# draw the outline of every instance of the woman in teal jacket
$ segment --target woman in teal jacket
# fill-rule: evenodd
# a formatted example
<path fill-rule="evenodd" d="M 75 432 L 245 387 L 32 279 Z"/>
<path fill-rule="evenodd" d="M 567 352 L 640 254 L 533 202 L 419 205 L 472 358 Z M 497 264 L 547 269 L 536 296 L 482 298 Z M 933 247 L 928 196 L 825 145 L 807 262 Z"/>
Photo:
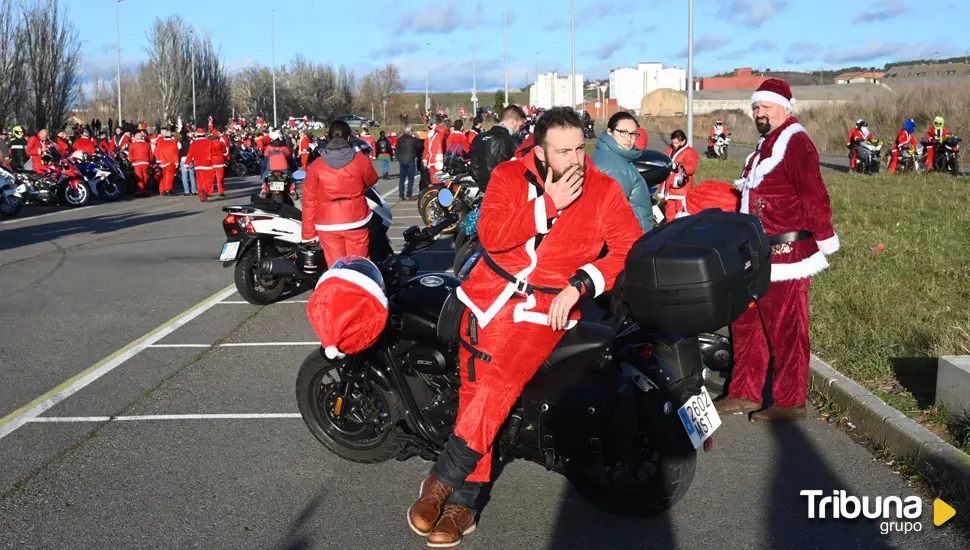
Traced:
<path fill-rule="evenodd" d="M 654 227 L 652 208 L 653 204 L 646 183 L 632 163 L 636 159 L 640 156 L 641 150 L 634 147 L 638 134 L 639 125 L 633 115 L 627 112 L 618 112 L 609 119 L 607 128 L 598 138 L 595 150 L 590 156 L 593 163 L 597 168 L 618 182 L 626 195 L 642 228 L 646 232 Z"/>

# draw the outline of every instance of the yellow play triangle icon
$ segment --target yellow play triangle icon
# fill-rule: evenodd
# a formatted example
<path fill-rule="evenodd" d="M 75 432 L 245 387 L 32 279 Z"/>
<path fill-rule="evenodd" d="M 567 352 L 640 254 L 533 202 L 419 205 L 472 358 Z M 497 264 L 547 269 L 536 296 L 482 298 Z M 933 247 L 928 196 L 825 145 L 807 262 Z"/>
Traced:
<path fill-rule="evenodd" d="M 942 525 L 954 517 L 956 513 L 955 509 L 937 497 L 934 501 L 933 511 L 934 525 L 938 527 Z"/>

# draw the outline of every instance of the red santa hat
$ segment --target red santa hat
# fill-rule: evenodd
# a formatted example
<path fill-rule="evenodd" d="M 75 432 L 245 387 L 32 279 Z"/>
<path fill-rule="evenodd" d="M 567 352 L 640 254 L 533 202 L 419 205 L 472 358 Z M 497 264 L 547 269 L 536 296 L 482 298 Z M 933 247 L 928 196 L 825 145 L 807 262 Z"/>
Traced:
<path fill-rule="evenodd" d="M 362 351 L 375 344 L 385 326 L 388 316 L 388 305 L 385 293 L 376 281 L 356 270 L 335 265 L 322 276 L 309 300 L 307 312 L 311 324 L 318 336 L 328 358 L 337 359 Z"/>
<path fill-rule="evenodd" d="M 685 199 L 686 215 L 693 215 L 710 208 L 716 208 L 728 212 L 738 212 L 740 208 L 741 193 L 730 183 L 713 180 L 709 180 L 700 183 L 690 189 Z"/>
<path fill-rule="evenodd" d="M 200 127 L 198 129 L 197 127 L 196 134 L 194 134 L 198 137 L 204 137 L 205 135 L 205 129 Z"/>
<path fill-rule="evenodd" d="M 753 94 L 750 101 L 752 106 L 758 102 L 770 102 L 780 105 L 790 111 L 794 110 L 795 101 L 790 87 L 786 81 L 774 78 L 771 78 L 764 81 Z"/>

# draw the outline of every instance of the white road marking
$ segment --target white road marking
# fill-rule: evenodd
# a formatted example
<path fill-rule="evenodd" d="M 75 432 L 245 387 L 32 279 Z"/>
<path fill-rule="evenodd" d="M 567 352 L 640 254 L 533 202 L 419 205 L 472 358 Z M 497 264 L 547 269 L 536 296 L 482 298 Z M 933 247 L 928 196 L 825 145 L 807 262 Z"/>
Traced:
<path fill-rule="evenodd" d="M 309 300 L 286 300 L 284 301 L 276 302 L 270 305 L 296 303 L 301 304 L 305 304 L 309 302 Z M 218 304 L 243 304 L 254 305 L 246 301 L 223 301 Z"/>
<path fill-rule="evenodd" d="M 0 440 L 30 421 L 121 365 L 147 348 L 171 334 L 223 300 L 236 292 L 235 285 L 229 285 L 197 305 L 163 324 L 153 331 L 145 335 L 56 387 L 0 420 Z"/>
<path fill-rule="evenodd" d="M 29 422 L 38 423 L 71 423 L 94 422 L 125 421 L 175 420 L 199 420 L 222 419 L 284 419 L 301 418 L 300 413 L 244 413 L 242 414 L 183 414 L 161 415 L 144 415 L 122 416 L 56 417 L 38 417 L 30 419 Z"/>
<path fill-rule="evenodd" d="M 206 344 L 155 344 L 146 346 L 150 348 L 200 348 L 223 347 L 253 347 L 276 346 L 319 346 L 321 342 L 238 342 L 236 343 L 224 343 L 216 345 Z"/>
<path fill-rule="evenodd" d="M 9 220 L 0 222 L 0 225 L 4 225 L 33 220 L 65 213 L 75 212 L 97 206 L 103 206 L 103 204 L 97 204 L 95 205 L 90 205 L 53 212 Z M 108 205 L 112 203 L 104 203 Z"/>

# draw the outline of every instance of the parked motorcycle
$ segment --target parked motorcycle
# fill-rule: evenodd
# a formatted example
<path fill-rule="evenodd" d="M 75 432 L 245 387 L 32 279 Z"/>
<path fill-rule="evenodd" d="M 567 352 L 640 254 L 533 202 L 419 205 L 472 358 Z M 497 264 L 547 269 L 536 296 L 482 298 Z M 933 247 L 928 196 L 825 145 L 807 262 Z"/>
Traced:
<path fill-rule="evenodd" d="M 909 172 L 920 173 L 925 171 L 926 151 L 922 143 L 899 148 L 899 159 L 897 165 L 897 172 L 904 173 Z"/>
<path fill-rule="evenodd" d="M 481 190 L 472 176 L 466 174 L 440 185 L 433 185 L 422 191 L 418 198 L 418 209 L 423 221 L 427 225 L 433 225 L 440 219 L 453 213 L 457 215 L 457 221 L 460 222 L 466 214 L 474 209 L 481 194 Z M 439 200 L 439 193 L 446 188 L 454 199 L 448 206 L 443 206 Z M 444 234 L 452 234 L 459 228 L 457 223 L 443 230 Z"/>
<path fill-rule="evenodd" d="M 17 186 L 16 179 L 13 173 L 0 166 L 0 215 L 9 216 L 14 216 L 18 214 L 22 207 L 22 200 L 17 194 Z"/>
<path fill-rule="evenodd" d="M 854 147 L 856 158 L 856 164 L 855 169 L 857 173 L 864 174 L 875 174 L 879 172 L 881 151 L 883 146 L 882 140 L 874 134 L 870 134 L 868 138 L 857 142 Z"/>
<path fill-rule="evenodd" d="M 266 175 L 266 180 L 268 191 L 266 199 L 272 201 L 294 206 L 294 198 L 298 198 L 296 191 L 296 181 L 302 181 L 305 177 L 305 171 L 302 170 L 295 172 L 292 177 L 283 171 L 275 170 Z"/>
<path fill-rule="evenodd" d="M 124 194 L 124 176 L 120 169 L 116 167 L 107 155 L 100 151 L 91 156 L 81 151 L 77 151 L 71 155 L 71 161 L 95 195 L 107 201 L 116 201 L 122 198 Z"/>
<path fill-rule="evenodd" d="M 959 146 L 961 139 L 955 135 L 951 134 L 938 141 L 925 141 L 921 144 L 925 147 L 933 146 L 935 150 L 932 170 L 936 172 L 948 172 L 955 176 L 960 175 L 959 154 Z"/>
<path fill-rule="evenodd" d="M 710 438 L 721 422 L 703 382 L 701 354 L 696 334 L 729 324 L 746 310 L 750 300 L 766 293 L 770 274 L 770 248 L 761 224 L 755 216 L 710 210 L 654 230 L 634 246 L 614 290 L 600 299 L 607 304 L 596 321 L 583 320 L 569 331 L 526 386 L 496 438 L 492 452 L 501 460 L 526 459 L 566 476 L 584 497 L 607 513 L 643 518 L 666 512 L 687 492 L 695 473 L 697 448 L 711 449 Z M 453 292 L 462 280 L 443 273 L 419 275 L 413 254 L 429 245 L 458 218 L 453 213 L 430 228 L 406 230 L 404 251 L 379 264 L 387 291 L 390 319 L 378 343 L 362 353 L 331 361 L 320 348 L 310 353 L 301 366 L 295 386 L 300 413 L 312 435 L 330 451 L 351 462 L 372 463 L 418 456 L 435 460 L 453 430 L 460 386 L 458 325 L 464 309 Z M 438 200 L 449 202 L 446 189 Z"/>
<path fill-rule="evenodd" d="M 47 155 L 48 171 L 42 174 L 31 172 L 12 172 L 17 188 L 14 194 L 22 204 L 33 203 L 50 205 L 67 204 L 73 207 L 78 207 L 86 205 L 92 197 L 92 191 L 74 165 L 67 159 L 62 158 L 56 161 Z"/>
<path fill-rule="evenodd" d="M 233 146 L 231 150 L 229 165 L 228 166 L 230 173 L 237 177 L 243 177 L 249 175 L 260 173 L 260 161 L 252 150 Z"/>
<path fill-rule="evenodd" d="M 227 238 L 220 253 L 219 260 L 225 268 L 235 264 L 234 281 L 242 299 L 257 305 L 265 305 L 278 301 L 282 293 L 288 285 L 312 287 L 329 264 L 319 246 L 301 245 L 302 229 L 302 210 L 282 202 L 259 198 L 257 193 L 249 205 L 233 205 L 222 208 L 227 214 L 221 223 Z M 392 252 L 387 233 L 392 217 L 390 208 L 373 186 L 365 192 L 369 205 L 377 215 L 372 217 L 368 225 L 370 243 L 369 256 L 380 261 Z"/>

